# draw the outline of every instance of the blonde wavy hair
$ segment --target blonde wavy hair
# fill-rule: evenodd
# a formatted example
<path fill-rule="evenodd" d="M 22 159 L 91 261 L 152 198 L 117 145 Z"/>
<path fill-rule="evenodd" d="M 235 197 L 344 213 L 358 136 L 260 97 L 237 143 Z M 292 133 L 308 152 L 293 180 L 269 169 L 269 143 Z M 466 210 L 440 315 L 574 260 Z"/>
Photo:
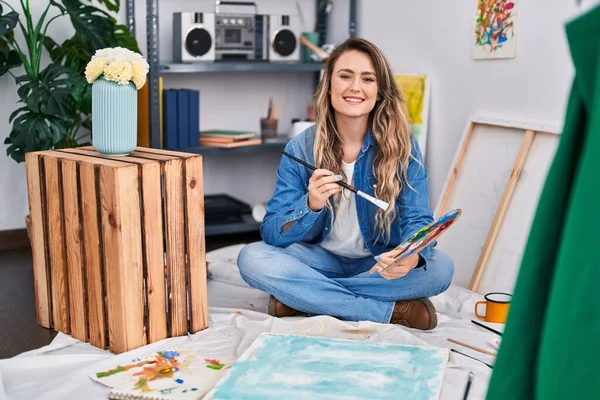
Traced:
<path fill-rule="evenodd" d="M 360 38 L 350 38 L 335 48 L 331 54 L 325 66 L 325 70 L 314 97 L 314 104 L 316 115 L 316 136 L 314 144 L 315 163 L 318 167 L 343 174 L 341 167 L 343 153 L 342 139 L 336 127 L 335 115 L 330 98 L 330 86 L 335 63 L 344 52 L 354 50 L 364 53 L 370 57 L 374 66 L 378 87 L 378 99 L 369 117 L 374 141 L 378 150 L 373 162 L 373 173 L 377 182 L 374 195 L 379 199 L 386 201 L 390 205 L 386 211 L 378 209 L 376 216 L 377 235 L 375 241 L 382 235 L 386 244 L 389 242 L 392 221 L 397 217 L 395 203 L 406 181 L 407 168 L 411 154 L 410 127 L 410 117 L 403 97 L 395 80 L 387 59 L 377 47 L 368 41 Z M 338 203 L 341 192 L 328 199 L 327 207 L 331 213 Z"/>

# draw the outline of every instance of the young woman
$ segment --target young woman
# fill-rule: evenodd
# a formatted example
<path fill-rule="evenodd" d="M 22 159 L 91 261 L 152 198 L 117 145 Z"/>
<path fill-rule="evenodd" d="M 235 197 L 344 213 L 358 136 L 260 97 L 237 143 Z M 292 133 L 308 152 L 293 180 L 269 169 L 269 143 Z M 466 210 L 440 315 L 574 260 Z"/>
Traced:
<path fill-rule="evenodd" d="M 396 255 L 394 248 L 412 234 L 434 220 L 429 204 L 428 174 L 419 147 L 411 132 L 406 106 L 387 61 L 379 49 L 365 39 L 351 38 L 337 47 L 330 56 L 316 94 L 317 124 L 290 140 L 285 151 L 317 167 L 314 172 L 284 155 L 278 167 L 274 194 L 267 204 L 261 228 L 262 241 L 245 246 L 239 254 L 238 264 L 241 275 L 248 284 L 270 294 L 269 315 L 280 317 L 300 314 L 333 316 L 345 320 L 368 320 L 383 323 L 393 323 L 424 330 L 433 329 L 437 324 L 436 310 L 428 298 L 443 292 L 449 287 L 454 271 L 453 260 L 432 245 L 402 262 L 384 270 Z M 386 212 L 337 184 L 342 179 L 360 190 L 388 203 Z"/>

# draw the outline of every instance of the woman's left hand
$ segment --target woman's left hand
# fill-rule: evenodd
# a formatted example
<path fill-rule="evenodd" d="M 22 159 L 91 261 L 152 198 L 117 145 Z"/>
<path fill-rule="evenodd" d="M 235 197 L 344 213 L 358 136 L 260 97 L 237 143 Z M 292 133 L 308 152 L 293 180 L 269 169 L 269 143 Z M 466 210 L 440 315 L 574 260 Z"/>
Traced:
<path fill-rule="evenodd" d="M 389 280 L 403 277 L 418 265 L 419 258 L 419 254 L 416 253 L 399 263 L 387 268 L 398 254 L 398 252 L 393 250 L 389 252 L 381 254 L 378 262 L 369 271 L 370 274 L 377 272 L 384 278 Z"/>

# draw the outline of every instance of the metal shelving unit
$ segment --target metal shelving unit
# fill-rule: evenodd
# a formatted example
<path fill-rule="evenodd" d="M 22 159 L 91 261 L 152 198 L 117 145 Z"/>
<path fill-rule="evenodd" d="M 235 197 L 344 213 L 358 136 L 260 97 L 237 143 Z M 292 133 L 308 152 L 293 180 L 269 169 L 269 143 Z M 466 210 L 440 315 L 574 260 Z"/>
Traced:
<path fill-rule="evenodd" d="M 176 73 L 246 72 L 261 72 L 278 71 L 301 72 L 314 72 L 316 77 L 322 68 L 322 63 L 257 62 L 232 62 L 228 61 L 220 62 L 206 62 L 190 64 L 168 64 L 160 65 L 158 40 L 159 36 L 159 0 L 146 0 L 147 52 L 147 61 L 149 65 L 149 98 L 150 146 L 154 148 L 160 148 L 160 99 L 159 80 L 160 76 Z M 207 154 L 211 153 L 215 154 L 235 152 L 256 152 L 282 150 L 287 142 L 287 138 L 278 138 L 265 141 L 262 145 L 239 148 L 227 149 L 202 146 L 181 150 L 189 152 Z M 258 230 L 260 224 L 250 221 L 235 225 L 206 227 L 206 235 L 246 232 Z M 135 37 L 135 0 L 125 0 L 127 28 Z M 356 36 L 356 0 L 350 0 L 349 33 L 351 37 Z M 320 46 L 326 41 L 328 21 L 324 20 L 317 20 L 317 30 L 320 34 Z M 319 13 L 319 6 L 323 1 L 315 0 L 317 16 Z"/>
<path fill-rule="evenodd" d="M 324 63 L 306 63 L 255 61 L 222 61 L 206 62 L 164 64 L 160 66 L 159 70 L 162 75 L 174 73 L 193 73 L 216 72 L 239 72 L 294 71 L 300 72 L 305 71 L 320 71 L 323 67 Z"/>
<path fill-rule="evenodd" d="M 150 145 L 155 148 L 160 147 L 160 120 L 159 77 L 164 74 L 177 73 L 237 72 L 282 71 L 315 72 L 320 71 L 321 63 L 298 63 L 248 62 L 211 62 L 192 64 L 174 64 L 160 65 L 158 40 L 159 34 L 159 0 L 146 0 L 147 50 L 147 60 L 149 64 L 149 91 Z M 129 30 L 135 34 L 134 0 L 126 0 L 126 19 Z M 350 15 L 349 28 L 350 36 L 356 36 L 356 0 L 350 0 Z M 317 28 L 323 41 L 327 34 L 327 21 L 320 21 Z M 320 0 L 315 0 L 316 8 L 318 14 Z"/>
<path fill-rule="evenodd" d="M 243 153 L 256 153 L 268 151 L 282 151 L 287 143 L 289 139 L 287 136 L 280 136 L 282 137 L 264 139 L 262 144 L 258 145 L 229 148 L 206 146 L 193 147 L 178 149 L 180 151 L 205 155 L 208 154 L 220 154 Z"/>

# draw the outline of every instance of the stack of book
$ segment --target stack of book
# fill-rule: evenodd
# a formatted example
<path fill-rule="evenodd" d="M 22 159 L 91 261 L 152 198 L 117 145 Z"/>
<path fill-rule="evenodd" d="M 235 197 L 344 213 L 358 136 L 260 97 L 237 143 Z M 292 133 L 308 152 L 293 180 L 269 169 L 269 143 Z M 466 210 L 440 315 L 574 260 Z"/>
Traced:
<path fill-rule="evenodd" d="M 228 130 L 209 130 L 200 132 L 200 145 L 204 146 L 230 148 L 255 145 L 259 145 L 263 142 L 259 134 L 255 132 Z"/>
<path fill-rule="evenodd" d="M 163 91 L 163 126 L 164 136 L 163 145 L 165 149 L 185 149 L 199 146 L 199 117 L 200 106 L 199 91 L 188 89 L 167 89 Z"/>

